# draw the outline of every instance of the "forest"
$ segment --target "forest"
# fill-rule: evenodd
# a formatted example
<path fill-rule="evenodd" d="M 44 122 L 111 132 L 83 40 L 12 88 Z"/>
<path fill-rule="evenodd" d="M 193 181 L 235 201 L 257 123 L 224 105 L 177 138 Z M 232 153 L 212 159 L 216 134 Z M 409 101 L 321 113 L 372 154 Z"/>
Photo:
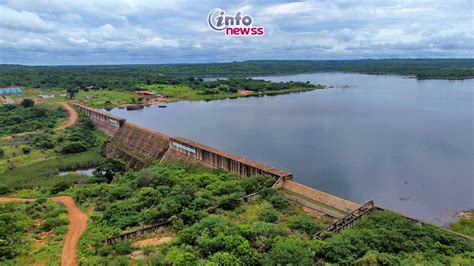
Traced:
<path fill-rule="evenodd" d="M 376 60 L 367 59 L 363 60 L 257 60 L 239 62 L 196 64 L 163 64 L 151 65 L 65 66 L 34 66 L 12 65 L 0 65 L 0 87 L 17 86 L 37 88 L 66 88 L 92 85 L 99 88 L 130 88 L 139 84 L 163 83 L 176 81 L 176 78 L 232 77 L 237 78 L 267 75 L 307 73 L 316 72 L 350 72 L 370 74 L 394 74 L 411 76 L 420 79 L 462 79 L 474 77 L 474 59 L 380 59 Z"/>

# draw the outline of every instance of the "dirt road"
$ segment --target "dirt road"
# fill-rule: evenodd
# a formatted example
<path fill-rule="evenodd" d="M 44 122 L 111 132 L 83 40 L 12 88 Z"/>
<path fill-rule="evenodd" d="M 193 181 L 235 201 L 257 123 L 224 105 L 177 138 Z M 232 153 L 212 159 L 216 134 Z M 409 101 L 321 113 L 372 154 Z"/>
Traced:
<path fill-rule="evenodd" d="M 68 232 L 66 236 L 61 256 L 61 265 L 66 266 L 77 265 L 76 261 L 77 253 L 77 245 L 80 237 L 85 230 L 87 225 L 87 215 L 80 210 L 75 204 L 72 198 L 68 196 L 59 196 L 50 198 L 50 199 L 54 201 L 61 202 L 65 205 L 68 211 L 69 224 L 68 227 Z"/>
<path fill-rule="evenodd" d="M 68 111 L 68 119 L 65 121 L 64 121 L 62 125 L 55 129 L 56 130 L 60 130 L 64 129 L 73 125 L 77 122 L 78 118 L 78 114 L 76 110 L 71 106 L 67 103 L 61 103 L 62 107 Z"/>

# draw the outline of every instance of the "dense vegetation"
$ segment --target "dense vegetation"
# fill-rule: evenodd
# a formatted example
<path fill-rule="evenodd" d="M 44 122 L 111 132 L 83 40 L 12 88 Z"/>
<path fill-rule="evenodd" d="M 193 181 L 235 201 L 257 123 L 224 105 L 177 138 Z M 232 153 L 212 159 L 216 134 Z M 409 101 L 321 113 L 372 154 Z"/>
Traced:
<path fill-rule="evenodd" d="M 86 209 L 94 208 L 88 228 L 80 241 L 81 263 L 92 265 L 113 263 L 127 265 L 130 259 L 128 255 L 137 252 L 142 255 L 138 261 L 144 265 L 227 265 L 231 264 L 270 265 L 312 265 L 314 259 L 330 263 L 345 264 L 349 263 L 410 264 L 445 264 L 456 263 L 467 266 L 473 261 L 474 247 L 472 243 L 448 232 L 429 226 L 420 227 L 396 214 L 382 211 L 372 213 L 355 227 L 323 240 L 312 240 L 311 236 L 329 222 L 311 217 L 300 210 L 298 206 L 273 191 L 270 187 L 274 181 L 270 178 L 254 177 L 243 179 L 228 173 L 175 162 L 145 169 L 139 172 L 130 172 L 114 175 L 112 181 L 97 179 L 86 184 L 76 184 L 65 191 Z M 172 237 L 172 242 L 156 246 L 138 247 L 129 241 L 122 241 L 110 246 L 103 243 L 106 238 L 141 226 L 171 221 L 156 237 Z M 254 192 L 260 192 L 260 198 L 253 202 L 243 203 L 241 197 Z"/>
<path fill-rule="evenodd" d="M 0 137 L 6 135 L 25 132 L 30 132 L 40 130 L 52 129 L 57 126 L 60 120 L 66 118 L 66 111 L 60 107 L 52 107 L 37 105 L 31 105 L 24 101 L 25 104 L 21 105 L 12 104 L 4 105 L 0 105 Z"/>
<path fill-rule="evenodd" d="M 5 265 L 31 265 L 37 263 L 43 264 L 48 262 L 48 265 L 59 264 L 59 258 L 58 254 L 61 249 L 63 236 L 67 231 L 67 225 L 68 221 L 65 207 L 59 203 L 41 199 L 34 202 L 22 203 L 4 203 L 0 204 L 0 264 Z"/>
<path fill-rule="evenodd" d="M 415 76 L 419 78 L 443 78 L 447 79 L 460 78 L 474 78 L 474 59 L 384 59 L 380 60 L 322 60 L 318 61 L 302 60 L 292 61 L 260 60 L 226 63 L 192 64 L 131 65 L 101 66 L 42 66 L 0 65 L 0 87 L 9 86 L 19 86 L 41 88 L 66 88 L 71 85 L 78 86 L 86 86 L 91 85 L 102 88 L 124 89 L 141 84 L 147 84 L 166 81 L 178 77 L 205 77 L 209 76 L 218 77 L 245 77 L 263 75 L 286 74 L 334 71 L 352 72 L 374 74 L 397 74 Z"/>

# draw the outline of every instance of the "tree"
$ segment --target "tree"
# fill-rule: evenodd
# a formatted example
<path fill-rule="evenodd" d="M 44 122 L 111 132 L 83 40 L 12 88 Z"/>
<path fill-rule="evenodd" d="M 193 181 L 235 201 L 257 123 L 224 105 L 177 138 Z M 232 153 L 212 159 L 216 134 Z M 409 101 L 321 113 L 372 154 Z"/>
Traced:
<path fill-rule="evenodd" d="M 305 249 L 304 245 L 301 240 L 293 238 L 286 239 L 277 240 L 270 252 L 268 258 L 271 265 L 312 265 L 312 259 L 313 253 L 309 250 Z"/>
<path fill-rule="evenodd" d="M 70 142 L 63 146 L 60 151 L 61 154 L 70 154 L 83 152 L 87 150 L 87 147 L 81 142 Z"/>
<path fill-rule="evenodd" d="M 126 172 L 128 168 L 126 163 L 121 160 L 113 159 L 114 158 L 109 158 L 105 160 L 93 171 L 94 176 L 101 178 L 105 178 L 109 183 L 113 180 L 114 176 L 118 173 L 122 173 Z"/>
<path fill-rule="evenodd" d="M 31 107 L 35 104 L 33 100 L 25 98 L 25 99 L 22 100 L 20 104 L 24 107 L 27 108 Z"/>
<path fill-rule="evenodd" d="M 0 148 L 0 159 L 3 159 L 5 156 L 5 151 L 4 150 Z"/>
<path fill-rule="evenodd" d="M 77 88 L 73 87 L 69 87 L 67 90 L 67 94 L 70 99 L 74 98 L 75 94 L 79 92 L 79 90 Z"/>

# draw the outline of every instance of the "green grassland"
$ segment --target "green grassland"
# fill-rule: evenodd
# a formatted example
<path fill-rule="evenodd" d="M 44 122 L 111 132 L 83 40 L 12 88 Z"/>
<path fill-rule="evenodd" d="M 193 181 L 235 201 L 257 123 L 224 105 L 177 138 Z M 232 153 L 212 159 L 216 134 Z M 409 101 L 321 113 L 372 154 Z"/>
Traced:
<path fill-rule="evenodd" d="M 474 237 L 474 211 L 472 210 L 465 212 L 465 213 L 464 217 L 461 217 L 460 220 L 454 223 L 450 226 L 450 229 L 456 232 L 469 236 Z"/>
<path fill-rule="evenodd" d="M 85 104 L 89 106 L 98 108 L 119 106 L 121 105 L 134 103 L 138 101 L 139 96 L 130 91 L 122 90 L 106 90 L 103 89 L 99 90 L 91 90 L 85 91 L 81 90 L 75 96 L 74 101 L 78 103 Z"/>

